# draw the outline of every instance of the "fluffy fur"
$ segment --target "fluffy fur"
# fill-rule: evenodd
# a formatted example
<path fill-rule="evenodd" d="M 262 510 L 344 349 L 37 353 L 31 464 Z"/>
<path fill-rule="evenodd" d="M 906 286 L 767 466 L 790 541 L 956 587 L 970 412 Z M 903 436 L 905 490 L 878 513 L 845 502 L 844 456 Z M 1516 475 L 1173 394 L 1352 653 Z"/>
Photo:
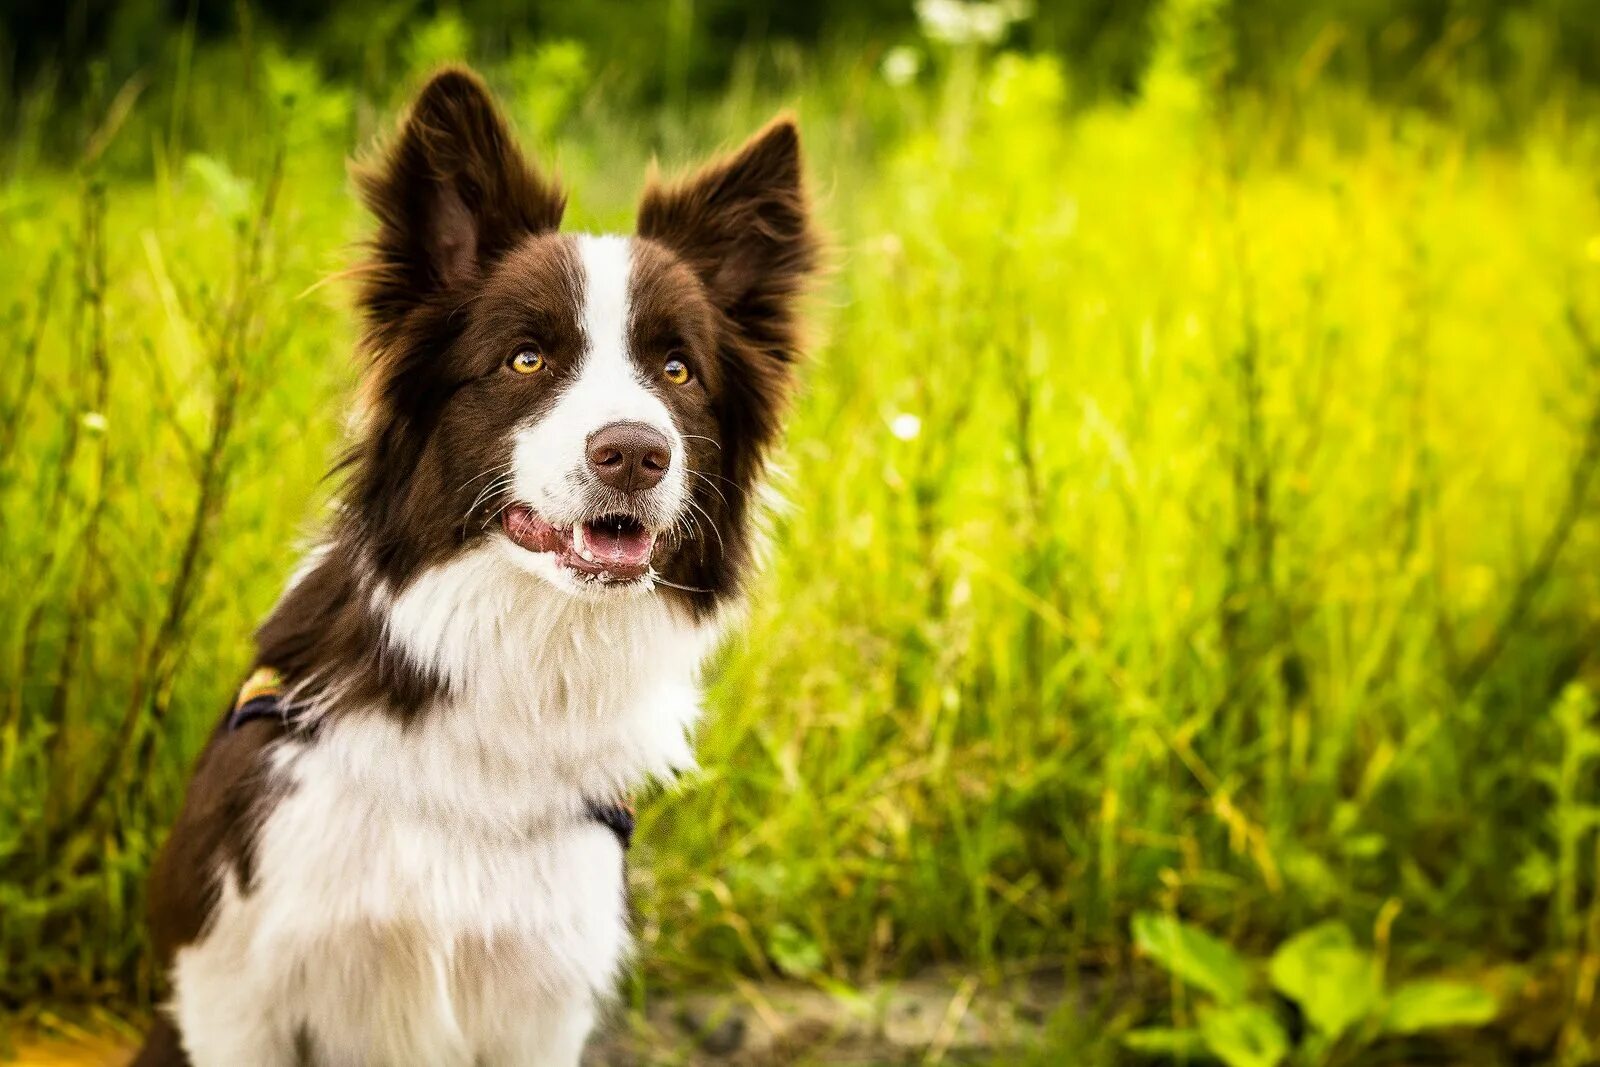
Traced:
<path fill-rule="evenodd" d="M 625 959 L 629 944 L 621 843 L 588 809 L 691 767 L 700 664 L 715 644 L 750 567 L 752 504 L 784 407 L 799 346 L 794 302 L 815 262 L 793 123 L 779 119 L 735 154 L 678 183 L 647 188 L 635 237 L 558 234 L 564 194 L 521 156 L 481 82 L 453 69 L 426 86 L 389 151 L 357 177 L 378 224 L 361 295 L 369 369 L 360 432 L 344 464 L 347 490 L 327 536 L 303 563 L 258 635 L 258 662 L 284 673 L 293 722 L 221 723 L 200 758 L 184 809 L 151 879 L 155 942 L 172 981 L 172 998 L 137 1065 L 573 1065 Z M 596 457 L 597 434 L 620 424 L 643 428 L 669 461 L 644 488 L 598 477 L 600 462 L 633 462 L 632 452 Z"/>

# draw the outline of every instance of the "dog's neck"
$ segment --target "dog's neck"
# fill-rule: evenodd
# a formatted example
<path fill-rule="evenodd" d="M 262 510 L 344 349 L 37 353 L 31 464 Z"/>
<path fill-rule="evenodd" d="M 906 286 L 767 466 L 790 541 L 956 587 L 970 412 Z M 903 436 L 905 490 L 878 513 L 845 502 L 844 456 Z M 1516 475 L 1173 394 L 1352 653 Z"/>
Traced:
<path fill-rule="evenodd" d="M 448 562 L 431 566 L 395 592 L 381 582 L 372 594 L 372 608 L 383 621 L 383 638 L 391 648 L 431 673 L 452 705 L 515 706 L 534 720 L 563 717 L 593 722 L 615 717 L 663 685 L 692 684 L 715 632 L 663 597 L 648 591 L 621 591 L 597 600 L 581 599 L 554 588 L 509 562 L 520 550 L 497 538 L 482 542 Z"/>
<path fill-rule="evenodd" d="M 306 583 L 332 580 L 319 572 L 333 568 L 349 585 L 340 611 L 325 613 L 328 645 L 359 643 L 302 675 L 308 721 L 319 723 L 316 745 L 351 784 L 443 818 L 507 820 L 520 826 L 543 812 L 565 812 L 589 800 L 614 798 L 652 778 L 666 780 L 694 765 L 689 736 L 699 716 L 699 669 L 718 639 L 719 627 L 650 592 L 588 600 L 573 597 L 506 563 L 506 553 L 520 551 L 491 539 L 424 570 L 397 589 L 331 549 L 318 555 L 288 591 L 264 634 L 298 612 L 314 627 L 320 614 L 295 603 L 308 600 Z M 423 697 L 394 694 L 381 684 L 386 675 L 413 674 L 430 679 Z M 357 608 L 370 616 L 367 625 L 351 626 L 347 618 Z M 315 647 L 319 636 L 302 632 L 293 644 Z M 403 670 L 374 670 L 372 663 L 404 663 Z"/>

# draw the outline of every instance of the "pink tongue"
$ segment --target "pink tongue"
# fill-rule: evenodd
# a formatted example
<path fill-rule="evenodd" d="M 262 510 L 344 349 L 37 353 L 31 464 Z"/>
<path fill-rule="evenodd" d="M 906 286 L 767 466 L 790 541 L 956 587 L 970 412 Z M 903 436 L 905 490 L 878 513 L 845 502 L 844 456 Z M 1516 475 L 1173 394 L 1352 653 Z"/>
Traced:
<path fill-rule="evenodd" d="M 654 536 L 644 529 L 632 529 L 619 532 L 615 527 L 586 524 L 584 532 L 586 544 L 596 561 L 609 566 L 622 567 L 638 567 L 644 565 L 649 559 L 653 546 Z"/>

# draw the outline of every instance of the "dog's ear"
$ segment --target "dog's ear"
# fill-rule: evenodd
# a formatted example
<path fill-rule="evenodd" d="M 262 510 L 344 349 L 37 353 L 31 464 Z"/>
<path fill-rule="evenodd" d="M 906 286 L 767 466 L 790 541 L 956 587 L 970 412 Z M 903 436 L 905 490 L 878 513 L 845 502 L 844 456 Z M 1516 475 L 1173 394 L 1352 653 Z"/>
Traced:
<path fill-rule="evenodd" d="M 799 135 L 791 116 L 775 118 L 733 155 L 710 163 L 681 182 L 663 186 L 652 175 L 638 212 L 638 234 L 672 249 L 698 274 L 718 309 L 752 355 L 769 357 L 781 367 L 793 361 L 799 344 L 796 302 L 816 266 L 819 248 L 803 186 Z"/>
<path fill-rule="evenodd" d="M 379 223 L 372 244 L 375 261 L 365 275 L 361 301 L 370 320 L 389 323 L 436 294 L 454 290 L 480 276 L 498 258 L 526 236 L 558 228 L 564 207 L 564 194 L 524 158 L 484 84 L 471 71 L 451 67 L 435 75 L 421 91 L 392 146 L 376 162 L 355 171 L 361 195 Z"/>

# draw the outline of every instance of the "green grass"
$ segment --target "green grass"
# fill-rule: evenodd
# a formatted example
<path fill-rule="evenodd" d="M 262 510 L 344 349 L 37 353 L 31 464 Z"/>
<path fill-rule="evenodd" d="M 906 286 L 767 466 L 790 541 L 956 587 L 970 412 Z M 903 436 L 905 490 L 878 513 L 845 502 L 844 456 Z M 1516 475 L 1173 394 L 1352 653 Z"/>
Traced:
<path fill-rule="evenodd" d="M 1174 911 L 1256 956 L 1321 919 L 1340 918 L 1399 975 L 1447 972 L 1491 984 L 1514 1014 L 1529 968 L 1559 1012 L 1542 1049 L 1581 1063 L 1600 934 L 1593 691 L 1600 686 L 1600 477 L 1600 128 L 1576 101 L 1548 101 L 1511 140 L 1477 135 L 1470 119 L 1384 109 L 1316 84 L 1272 99 L 1215 96 L 1167 40 L 1141 100 L 1074 110 L 1053 59 L 938 51 L 916 85 L 887 85 L 873 57 L 761 64 L 688 112 L 617 111 L 575 57 L 548 48 L 495 72 L 528 138 L 575 189 L 571 226 L 625 227 L 649 154 L 679 166 L 753 129 L 779 103 L 797 108 L 836 267 L 811 309 L 819 339 L 781 461 L 771 560 L 744 627 L 714 670 L 699 774 L 645 803 L 634 872 L 641 947 L 635 997 L 752 974 L 848 985 L 949 962 L 993 981 L 1028 965 L 1124 972 L 1134 911 Z M 142 954 L 141 878 L 180 797 L 188 764 L 249 660 L 251 638 L 332 491 L 324 481 L 356 382 L 347 287 L 335 279 L 365 227 L 343 180 L 342 158 L 387 123 L 396 95 L 371 98 L 267 53 L 235 84 L 236 53 L 197 56 L 186 95 L 149 92 L 106 130 L 104 154 L 75 167 L 41 163 L 19 136 L 0 197 L 0 416 L 0 624 L 0 1003 L 147 1004 L 157 987 Z M 1179 988 L 1106 1026 L 1188 1011 Z"/>

